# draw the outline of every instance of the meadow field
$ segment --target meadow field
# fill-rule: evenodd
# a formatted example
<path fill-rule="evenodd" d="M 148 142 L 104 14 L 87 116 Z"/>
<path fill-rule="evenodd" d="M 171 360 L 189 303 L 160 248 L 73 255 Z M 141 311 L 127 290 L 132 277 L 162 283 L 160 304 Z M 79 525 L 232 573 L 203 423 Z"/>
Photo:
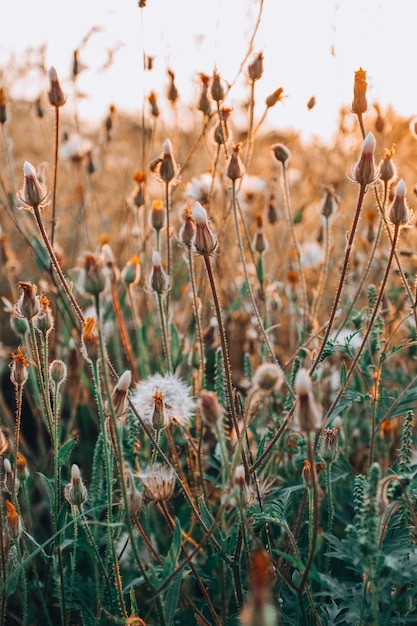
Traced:
<path fill-rule="evenodd" d="M 268 113 L 286 100 L 285 85 L 273 86 L 261 116 L 255 114 L 258 81 L 262 81 L 264 55 L 250 47 L 241 67 L 247 81 L 246 128 L 236 127 L 228 100 L 232 87 L 216 72 L 199 76 L 200 96 L 186 108 L 180 102 L 173 69 L 158 93 L 149 93 L 137 115 L 121 113 L 109 103 L 108 115 L 94 125 L 66 112 L 69 99 L 54 68 L 49 68 L 49 88 L 36 102 L 12 99 L 0 84 L 0 293 L 1 297 L 0 478 L 0 624 L 76 624 L 293 626 L 298 625 L 400 625 L 417 623 L 417 494 L 414 414 L 417 394 L 417 231 L 412 209 L 417 193 L 417 123 L 368 100 L 366 70 L 352 71 L 351 107 L 342 109 L 332 142 L 305 141 L 296 133 L 268 126 Z"/>

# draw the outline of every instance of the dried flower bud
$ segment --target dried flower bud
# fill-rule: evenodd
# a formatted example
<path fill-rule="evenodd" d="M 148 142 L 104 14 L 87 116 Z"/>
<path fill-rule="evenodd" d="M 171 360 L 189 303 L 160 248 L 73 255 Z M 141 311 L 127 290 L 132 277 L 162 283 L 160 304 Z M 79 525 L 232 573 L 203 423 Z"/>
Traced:
<path fill-rule="evenodd" d="M 187 210 L 184 215 L 184 221 L 180 229 L 179 238 L 181 242 L 186 248 L 190 249 L 195 235 L 195 229 L 194 220 L 189 210 Z"/>
<path fill-rule="evenodd" d="M 79 278 L 79 288 L 82 293 L 97 295 L 104 291 L 106 287 L 106 276 L 104 270 L 104 259 L 103 255 L 90 252 L 84 254 L 81 263 L 81 270 Z"/>
<path fill-rule="evenodd" d="M 23 350 L 21 346 L 19 346 L 16 353 L 11 353 L 12 361 L 9 365 L 10 371 L 10 377 L 11 381 L 17 390 L 22 388 L 26 382 L 28 378 L 29 368 L 29 363 L 24 354 Z"/>
<path fill-rule="evenodd" d="M 22 529 L 21 521 L 14 505 L 8 499 L 5 502 L 6 507 L 7 525 L 8 532 L 11 538 L 15 541 L 17 541 L 21 535 Z"/>
<path fill-rule="evenodd" d="M 241 491 L 244 491 L 246 487 L 245 470 L 243 465 L 237 465 L 235 471 L 234 475 L 233 480 L 234 485 L 238 487 Z"/>
<path fill-rule="evenodd" d="M 84 503 L 87 499 L 87 490 L 81 478 L 79 466 L 74 463 L 71 468 L 71 479 L 69 483 L 65 486 L 64 491 L 64 496 L 71 506 L 79 509 Z"/>
<path fill-rule="evenodd" d="M 135 514 L 140 510 L 142 504 L 143 498 L 142 492 L 136 487 L 132 471 L 126 467 L 125 471 L 126 475 L 126 490 L 129 512 Z"/>
<path fill-rule="evenodd" d="M 127 416 L 128 404 L 128 391 L 130 387 L 132 379 L 131 370 L 126 370 L 120 377 L 118 381 L 113 390 L 112 397 L 112 404 L 116 417 L 121 420 L 125 420 Z"/>
<path fill-rule="evenodd" d="M 173 468 L 169 466 L 165 466 L 155 463 L 148 467 L 147 470 L 138 475 L 144 487 L 144 495 L 150 500 L 156 502 L 167 500 L 172 496 L 175 486 L 176 478 L 175 473 Z"/>
<path fill-rule="evenodd" d="M 329 464 L 333 462 L 337 458 L 338 452 L 338 428 L 333 428 L 331 429 L 324 429 L 323 434 L 321 445 L 321 455 L 324 461 Z"/>
<path fill-rule="evenodd" d="M 165 414 L 165 410 L 163 397 L 163 393 L 157 389 L 153 396 L 154 404 L 154 408 L 152 416 L 152 425 L 154 429 L 158 431 L 165 427 L 167 420 Z"/>
<path fill-rule="evenodd" d="M 294 416 L 301 430 L 302 431 L 308 433 L 318 430 L 321 425 L 321 414 L 313 399 L 312 384 L 310 376 L 307 370 L 302 368 L 297 371 L 294 386 L 296 395 Z"/>
<path fill-rule="evenodd" d="M 311 462 L 307 459 L 304 460 L 304 461 L 302 473 L 302 478 L 304 485 L 307 489 L 312 489 L 313 485 L 312 469 Z"/>
<path fill-rule="evenodd" d="M 100 358 L 99 339 L 99 330 L 97 321 L 92 317 L 87 317 L 85 320 L 82 336 L 82 349 L 84 357 L 89 363 L 97 362 Z"/>
<path fill-rule="evenodd" d="M 278 143 L 271 146 L 271 148 L 275 157 L 278 161 L 284 165 L 286 165 L 288 160 L 291 156 L 291 151 L 284 145 L 280 143 Z"/>
<path fill-rule="evenodd" d="M 52 384 L 58 387 L 64 382 L 67 377 L 67 368 L 65 363 L 61 360 L 53 360 L 50 364 L 49 369 L 49 373 L 50 379 Z"/>
<path fill-rule="evenodd" d="M 366 112 L 368 107 L 366 96 L 367 85 L 366 78 L 366 71 L 361 68 L 355 72 L 354 79 L 354 96 L 351 108 L 353 113 L 358 115 Z"/>
<path fill-rule="evenodd" d="M 53 328 L 54 324 L 54 318 L 50 304 L 49 299 L 45 296 L 41 296 L 38 298 L 39 304 L 39 311 L 34 320 L 34 325 L 37 330 L 46 337 L 50 332 Z"/>
<path fill-rule="evenodd" d="M 224 98 L 224 88 L 223 88 L 220 76 L 216 70 L 214 70 L 212 83 L 211 90 L 211 95 L 214 101 L 220 103 Z"/>
<path fill-rule="evenodd" d="M 63 106 L 65 104 L 66 100 L 65 96 L 61 88 L 57 73 L 55 68 L 51 67 L 49 71 L 50 85 L 50 90 L 48 94 L 49 100 L 52 106 L 59 107 Z"/>
<path fill-rule="evenodd" d="M 2 455 L 7 451 L 9 444 L 4 430 L 0 427 L 0 455 Z"/>
<path fill-rule="evenodd" d="M 209 227 L 208 220 L 206 212 L 198 200 L 195 204 L 193 211 L 193 216 L 196 227 L 195 237 L 193 242 L 196 252 L 204 256 L 210 256 L 216 251 L 218 244 L 216 235 L 211 230 Z"/>
<path fill-rule="evenodd" d="M 255 372 L 252 381 L 253 385 L 259 387 L 262 391 L 269 392 L 278 387 L 282 382 L 282 375 L 281 370 L 277 364 L 271 363 L 264 363 L 259 366 Z"/>
<path fill-rule="evenodd" d="M 238 145 L 233 146 L 232 151 L 227 167 L 227 176 L 233 181 L 234 181 L 240 178 L 244 175 L 244 166 L 240 158 L 239 153 L 241 148 L 241 144 L 236 144 Z"/>
<path fill-rule="evenodd" d="M 48 192 L 46 186 L 38 180 L 35 168 L 32 164 L 27 161 L 25 161 L 23 166 L 24 180 L 23 188 L 17 193 L 17 198 L 22 202 L 24 206 L 30 210 L 34 207 L 42 208 L 40 206 L 44 203 L 48 196 Z"/>
<path fill-rule="evenodd" d="M 249 76 L 252 81 L 256 81 L 262 77 L 263 71 L 263 53 L 261 52 L 256 55 L 254 60 L 249 64 L 248 68 L 248 72 Z"/>
<path fill-rule="evenodd" d="M 133 255 L 126 264 L 122 272 L 121 277 L 124 282 L 128 285 L 136 285 L 139 283 L 141 276 L 141 266 L 140 259 L 138 255 Z"/>
<path fill-rule="evenodd" d="M 154 117 L 159 117 L 160 113 L 157 101 L 157 96 L 155 92 L 151 91 L 148 96 L 148 103 L 150 104 L 151 108 L 151 115 Z"/>
<path fill-rule="evenodd" d="M 204 390 L 200 390 L 199 405 L 200 411 L 203 421 L 207 426 L 212 427 L 216 425 L 221 419 L 223 414 L 222 408 L 218 400 L 218 396 L 215 392 Z"/>
<path fill-rule="evenodd" d="M 174 72 L 170 69 L 168 69 L 168 74 L 170 81 L 167 92 L 167 99 L 174 105 L 178 98 L 178 90 L 175 84 L 175 76 Z"/>
<path fill-rule="evenodd" d="M 152 262 L 153 266 L 152 271 L 150 275 L 149 282 L 150 289 L 160 295 L 166 292 L 170 289 L 170 279 L 162 267 L 162 262 L 160 253 L 158 251 L 154 251 L 152 255 Z"/>
<path fill-rule="evenodd" d="M 379 174 L 378 169 L 375 163 L 374 154 L 375 148 L 376 146 L 375 139 L 372 133 L 368 133 L 362 145 L 362 152 L 359 160 L 353 169 L 352 175 L 353 181 L 359 183 L 362 187 L 366 187 L 377 179 Z"/>
<path fill-rule="evenodd" d="M 222 108 L 220 111 L 220 120 L 214 131 L 214 138 L 215 142 L 219 145 L 223 145 L 227 141 L 229 137 L 228 125 L 227 124 L 229 118 L 232 111 L 232 109 L 228 108 Z"/>
<path fill-rule="evenodd" d="M 406 199 L 406 187 L 403 180 L 401 178 L 395 189 L 395 195 L 392 203 L 388 210 L 388 219 L 394 226 L 402 226 L 408 223 L 412 216 L 412 211 L 408 207 Z"/>
<path fill-rule="evenodd" d="M 396 178 L 397 174 L 395 165 L 393 159 L 395 152 L 395 145 L 390 149 L 385 149 L 379 167 L 379 177 L 382 181 L 387 182 Z"/>
<path fill-rule="evenodd" d="M 374 123 L 375 130 L 380 133 L 382 133 L 385 127 L 385 120 L 381 112 L 379 105 L 375 103 L 373 106 L 377 112 L 377 116 Z"/>
<path fill-rule="evenodd" d="M 31 322 L 35 316 L 39 313 L 40 306 L 38 297 L 36 296 L 37 290 L 37 286 L 29 282 L 19 281 L 18 286 L 22 292 L 16 305 L 16 312 L 19 317 L 24 318 Z"/>
<path fill-rule="evenodd" d="M 275 204 L 275 200 L 274 196 L 271 196 L 269 203 L 268 202 L 267 215 L 268 223 L 272 225 L 276 223 L 278 219 L 278 215 L 277 210 Z"/>
<path fill-rule="evenodd" d="M 177 167 L 175 160 L 172 153 L 172 145 L 169 139 L 166 139 L 163 145 L 163 152 L 159 166 L 159 175 L 162 181 L 166 183 L 171 182 L 175 178 Z"/>
<path fill-rule="evenodd" d="M 163 228 L 165 219 L 165 211 L 163 203 L 161 200 L 153 200 L 152 204 L 151 213 L 151 224 L 154 229 L 158 232 Z"/>
<path fill-rule="evenodd" d="M 6 492 L 12 493 L 13 489 L 13 472 L 11 464 L 8 458 L 4 458 L 3 464 L 4 466 L 4 476 L 3 487 Z M 14 488 L 15 486 L 15 493 L 17 493 L 20 485 L 19 481 L 16 477 Z"/>
<path fill-rule="evenodd" d="M 6 98 L 5 93 L 3 88 L 0 88 L 0 123 L 3 124 L 5 123 L 7 118 L 6 109 Z"/>
<path fill-rule="evenodd" d="M 256 216 L 257 228 L 252 246 L 258 254 L 263 254 L 268 248 L 268 243 L 264 233 L 263 222 L 262 214 L 258 213 Z"/>
<path fill-rule="evenodd" d="M 284 96 L 283 97 L 284 88 L 280 87 L 267 97 L 265 102 L 267 107 L 269 108 L 273 107 L 276 103 L 281 101 L 282 100 Z"/>
<path fill-rule="evenodd" d="M 42 119 L 44 116 L 44 112 L 42 103 L 42 99 L 40 96 L 36 99 L 35 104 L 36 114 L 38 118 Z"/>
<path fill-rule="evenodd" d="M 338 206 L 339 201 L 338 197 L 335 192 L 333 186 L 330 186 L 325 189 L 325 195 L 322 204 L 321 210 L 321 214 L 327 219 L 331 217 L 336 211 Z"/>
<path fill-rule="evenodd" d="M 25 456 L 19 452 L 17 454 L 16 461 L 16 465 L 17 475 L 20 481 L 22 481 L 26 480 L 29 476 L 29 471 L 27 467 L 27 461 Z"/>
<path fill-rule="evenodd" d="M 211 113 L 211 105 L 208 96 L 209 76 L 208 76 L 200 72 L 199 76 L 202 84 L 202 89 L 198 105 L 198 110 L 203 112 L 204 116 L 209 117 Z"/>

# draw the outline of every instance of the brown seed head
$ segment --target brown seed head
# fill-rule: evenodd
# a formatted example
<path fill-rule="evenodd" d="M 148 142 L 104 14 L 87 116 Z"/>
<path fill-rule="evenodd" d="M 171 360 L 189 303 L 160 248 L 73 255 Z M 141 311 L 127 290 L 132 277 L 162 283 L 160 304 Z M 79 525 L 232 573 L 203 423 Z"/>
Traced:
<path fill-rule="evenodd" d="M 60 107 L 64 105 L 66 101 L 66 98 L 61 88 L 57 73 L 55 68 L 51 67 L 49 71 L 50 85 L 50 90 L 48 94 L 49 100 L 52 106 L 56 107 Z"/>
<path fill-rule="evenodd" d="M 249 64 L 248 69 L 249 78 L 253 81 L 256 81 L 260 79 L 263 73 L 263 53 L 261 52 L 256 55 L 254 60 Z"/>
<path fill-rule="evenodd" d="M 239 155 L 241 147 L 240 143 L 232 147 L 232 151 L 227 167 L 227 176 L 233 181 L 234 181 L 240 178 L 244 175 L 244 166 Z"/>
<path fill-rule="evenodd" d="M 224 89 L 221 80 L 220 76 L 216 70 L 214 70 L 211 88 L 211 95 L 214 101 L 220 103 L 224 98 Z"/>

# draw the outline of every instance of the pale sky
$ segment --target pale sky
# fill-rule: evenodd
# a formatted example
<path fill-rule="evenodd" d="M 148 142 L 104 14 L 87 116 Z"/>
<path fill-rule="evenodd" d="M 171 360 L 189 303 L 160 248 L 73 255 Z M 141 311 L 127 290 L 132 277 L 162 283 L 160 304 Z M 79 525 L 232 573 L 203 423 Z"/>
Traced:
<path fill-rule="evenodd" d="M 48 87 L 48 80 L 38 72 L 31 73 L 29 82 L 9 70 L 12 52 L 18 65 L 24 65 L 26 48 L 46 45 L 46 67 L 55 66 L 71 102 L 71 85 L 67 80 L 70 72 L 72 53 L 93 26 L 100 28 L 80 51 L 80 58 L 89 68 L 80 75 L 79 86 L 87 96 L 80 109 L 82 117 L 99 120 L 111 102 L 127 111 L 138 113 L 144 96 L 153 88 L 163 100 L 168 82 L 166 70 L 169 66 L 174 70 L 182 104 L 195 101 L 198 93 L 197 71 L 211 74 L 215 65 L 229 83 L 234 79 L 247 48 L 259 7 L 259 0 L 149 0 L 141 11 L 134 0 L 14 0 L 3 7 L 0 23 L 0 84 L 13 95 L 33 99 Z M 397 0 L 395 4 L 386 0 L 265 0 L 263 18 L 254 45 L 254 52 L 264 52 L 265 75 L 257 84 L 258 116 L 263 112 L 265 97 L 281 85 L 287 97 L 284 104 L 276 106 L 269 117 L 269 125 L 281 129 L 290 127 L 299 131 L 306 137 L 316 134 L 327 139 L 334 132 L 340 106 L 348 106 L 351 102 L 354 71 L 361 66 L 368 72 L 369 103 L 376 101 L 384 108 L 391 104 L 399 114 L 409 117 L 417 114 L 415 79 L 415 64 L 417 57 L 416 0 Z M 237 121 L 239 104 L 246 97 L 243 77 L 237 84 L 226 104 L 234 106 Z M 142 50 L 155 58 L 153 71 L 142 74 Z M 109 49 L 114 50 L 114 63 L 109 70 L 100 69 L 106 64 Z M 318 102 L 313 110 L 307 111 L 306 103 L 313 94 Z"/>

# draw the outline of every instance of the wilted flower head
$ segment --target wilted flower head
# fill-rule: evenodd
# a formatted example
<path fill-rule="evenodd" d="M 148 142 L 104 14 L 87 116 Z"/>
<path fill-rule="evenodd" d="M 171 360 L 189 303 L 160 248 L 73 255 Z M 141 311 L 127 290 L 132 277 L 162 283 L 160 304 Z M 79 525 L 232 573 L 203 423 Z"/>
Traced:
<path fill-rule="evenodd" d="M 312 385 L 310 375 L 306 369 L 300 368 L 296 375 L 294 387 L 296 395 L 294 417 L 296 425 L 304 432 L 307 433 L 318 430 L 321 425 L 321 414 L 313 398 Z"/>
<path fill-rule="evenodd" d="M 209 227 L 207 214 L 205 210 L 199 202 L 196 202 L 193 210 L 193 216 L 196 228 L 194 239 L 194 248 L 197 253 L 206 256 L 212 255 L 216 251 L 218 244 L 216 235 L 211 230 Z"/>
<path fill-rule="evenodd" d="M 375 163 L 374 153 L 376 145 L 375 139 L 372 133 L 368 133 L 362 145 L 362 152 L 360 157 L 352 172 L 352 177 L 353 181 L 359 183 L 362 187 L 366 187 L 374 182 L 378 177 L 379 171 Z"/>
<path fill-rule="evenodd" d="M 37 286 L 29 282 L 23 281 L 19 281 L 18 286 L 21 290 L 21 294 L 15 308 L 16 313 L 18 317 L 25 318 L 30 322 L 32 321 L 35 316 L 39 313 L 40 308 L 39 299 L 37 296 Z"/>
<path fill-rule="evenodd" d="M 233 146 L 231 155 L 226 169 L 227 175 L 232 181 L 234 181 L 240 178 L 244 175 L 244 166 L 239 155 L 241 144 L 236 144 L 238 145 Z"/>
<path fill-rule="evenodd" d="M 164 427 L 169 423 L 177 424 L 184 426 L 187 424 L 194 412 L 195 404 L 189 393 L 189 389 L 184 382 L 172 374 L 167 374 L 163 376 L 159 374 L 155 374 L 138 383 L 132 395 L 132 401 L 137 411 L 144 421 L 152 426 L 155 407 L 155 395 L 157 392 L 163 403 L 162 407 L 165 421 Z"/>
<path fill-rule="evenodd" d="M 38 180 L 36 171 L 33 165 L 27 161 L 25 161 L 23 166 L 24 180 L 23 188 L 17 193 L 17 198 L 23 207 L 33 212 L 33 207 L 42 208 L 48 197 L 49 193 L 45 185 Z"/>
<path fill-rule="evenodd" d="M 20 389 L 23 387 L 27 380 L 29 372 L 29 363 L 27 359 L 24 354 L 23 350 L 21 346 L 19 346 L 16 353 L 11 353 L 12 360 L 9 365 L 10 371 L 10 378 L 12 382 L 16 389 Z"/>
<path fill-rule="evenodd" d="M 121 420 L 125 420 L 127 416 L 128 398 L 128 391 L 130 387 L 132 379 L 131 370 L 126 370 L 120 377 L 115 386 L 113 390 L 112 397 L 112 403 L 115 414 L 117 418 Z"/>
<path fill-rule="evenodd" d="M 392 203 L 388 210 L 388 219 L 394 226 L 404 226 L 409 222 L 413 214 L 413 212 L 408 207 L 406 199 L 406 187 L 403 180 L 401 178 L 395 189 L 395 195 Z"/>
<path fill-rule="evenodd" d="M 52 106 L 59 107 L 63 106 L 66 100 L 65 96 L 61 88 L 56 69 L 52 66 L 49 71 L 50 85 L 50 90 L 48 94 L 49 100 Z"/>
<path fill-rule="evenodd" d="M 174 470 L 172 467 L 155 463 L 151 465 L 144 471 L 137 474 L 141 481 L 144 487 L 144 494 L 150 501 L 157 502 L 168 500 L 172 496 L 175 486 L 176 478 Z"/>

